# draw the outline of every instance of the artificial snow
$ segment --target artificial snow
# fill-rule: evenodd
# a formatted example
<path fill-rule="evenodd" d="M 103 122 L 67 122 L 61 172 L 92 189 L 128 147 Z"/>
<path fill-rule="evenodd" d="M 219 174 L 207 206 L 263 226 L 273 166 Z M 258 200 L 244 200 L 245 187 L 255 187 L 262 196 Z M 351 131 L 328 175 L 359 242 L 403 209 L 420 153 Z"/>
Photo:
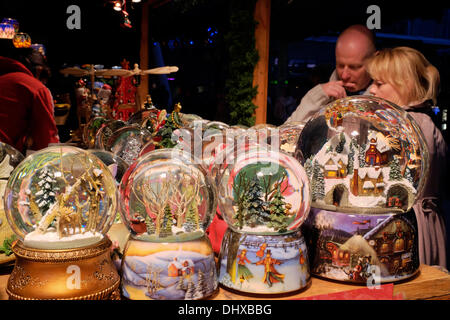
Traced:
<path fill-rule="evenodd" d="M 103 239 L 103 235 L 98 232 L 90 232 L 80 233 L 60 238 L 55 228 L 49 228 L 45 233 L 41 233 L 37 231 L 34 231 L 27 234 L 24 239 L 24 245 L 31 248 L 42 249 L 66 249 L 82 247 L 90 245 L 97 243 Z"/>

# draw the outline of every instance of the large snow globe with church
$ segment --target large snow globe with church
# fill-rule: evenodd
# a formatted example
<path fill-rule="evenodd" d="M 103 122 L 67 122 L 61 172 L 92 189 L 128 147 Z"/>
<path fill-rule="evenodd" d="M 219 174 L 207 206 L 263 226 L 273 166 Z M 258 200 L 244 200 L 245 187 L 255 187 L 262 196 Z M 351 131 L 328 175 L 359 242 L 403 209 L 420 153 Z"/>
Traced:
<path fill-rule="evenodd" d="M 308 121 L 300 135 L 295 153 L 296 158 L 304 165 L 311 183 L 312 209 L 303 229 L 310 247 L 311 272 L 315 275 L 334 280 L 372 284 L 405 280 L 415 275 L 419 268 L 417 223 L 412 207 L 425 184 L 428 170 L 428 152 L 422 133 L 412 117 L 399 107 L 383 99 L 370 96 L 354 96 L 336 100 L 323 108 Z"/>
<path fill-rule="evenodd" d="M 122 295 L 129 300 L 194 300 L 207 298 L 216 292 L 218 288 L 217 273 L 213 250 L 205 231 L 214 216 L 217 205 L 216 188 L 201 162 L 185 151 L 172 148 L 150 151 L 138 159 L 126 172 L 119 186 L 121 213 L 122 220 L 130 232 L 130 237 L 125 247 L 122 259 Z"/>
<path fill-rule="evenodd" d="M 10 299 L 28 300 L 33 299 L 115 299 L 120 297 L 119 290 L 120 278 L 110 256 L 111 241 L 106 235 L 114 220 L 117 204 L 117 191 L 115 181 L 107 166 L 97 157 L 83 149 L 70 146 L 61 145 L 46 148 L 29 155 L 16 167 L 9 177 L 4 194 L 4 205 L 7 219 L 17 239 L 12 246 L 16 261 L 6 289 Z"/>

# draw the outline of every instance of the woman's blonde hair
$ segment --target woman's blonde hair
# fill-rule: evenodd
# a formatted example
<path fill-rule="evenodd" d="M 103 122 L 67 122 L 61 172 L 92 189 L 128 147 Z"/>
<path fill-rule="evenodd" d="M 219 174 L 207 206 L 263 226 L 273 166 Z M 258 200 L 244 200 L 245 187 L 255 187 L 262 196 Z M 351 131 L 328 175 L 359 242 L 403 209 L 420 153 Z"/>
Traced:
<path fill-rule="evenodd" d="M 438 92 L 440 77 L 438 70 L 425 58 L 423 54 L 413 48 L 405 47 L 397 47 L 381 50 L 367 60 L 366 65 L 367 71 L 374 80 L 379 80 L 392 85 L 396 89 L 406 106 L 413 102 L 422 102 L 426 100 L 432 100 L 435 105 Z"/>

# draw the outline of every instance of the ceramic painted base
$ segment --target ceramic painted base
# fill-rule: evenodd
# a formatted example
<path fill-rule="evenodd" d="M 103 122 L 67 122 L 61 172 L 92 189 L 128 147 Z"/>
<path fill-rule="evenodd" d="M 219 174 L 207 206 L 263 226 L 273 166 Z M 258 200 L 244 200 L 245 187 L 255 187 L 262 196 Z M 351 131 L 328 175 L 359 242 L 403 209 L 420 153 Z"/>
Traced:
<path fill-rule="evenodd" d="M 193 300 L 204 299 L 215 293 L 218 287 L 217 273 L 213 250 L 208 238 L 204 236 L 198 239 L 184 242 L 174 242 L 168 243 L 137 240 L 130 238 L 127 243 L 122 260 L 122 295 L 126 298 L 132 300 Z"/>
<path fill-rule="evenodd" d="M 399 214 L 351 214 L 335 212 L 312 208 L 309 215 L 302 227 L 308 243 L 312 274 L 329 279 L 347 282 L 366 284 L 373 284 L 399 281 L 407 279 L 415 275 L 419 268 L 417 225 L 414 212 Z"/>
<path fill-rule="evenodd" d="M 6 290 L 10 300 L 104 300 L 111 299 L 116 300 L 120 299 L 120 277 L 111 260 L 110 254 L 111 240 L 105 239 L 97 244 L 83 248 L 59 250 L 45 250 L 26 248 L 19 240 L 13 244 L 12 249 L 16 257 L 16 263 L 9 279 Z"/>
<path fill-rule="evenodd" d="M 310 275 L 306 243 L 304 238 L 300 232 L 296 232 L 283 235 L 254 235 L 235 232 L 228 228 L 223 239 L 219 259 L 219 281 L 224 287 L 251 294 L 279 294 L 297 291 L 306 287 L 310 280 Z"/>

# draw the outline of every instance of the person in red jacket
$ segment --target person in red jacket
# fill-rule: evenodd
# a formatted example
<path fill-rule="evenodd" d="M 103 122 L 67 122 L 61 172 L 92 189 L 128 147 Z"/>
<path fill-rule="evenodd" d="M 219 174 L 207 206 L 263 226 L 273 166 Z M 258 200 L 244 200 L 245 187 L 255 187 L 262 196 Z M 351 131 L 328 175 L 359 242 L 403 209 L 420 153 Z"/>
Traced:
<path fill-rule="evenodd" d="M 38 79 L 33 74 L 30 70 L 35 70 L 32 57 L 33 55 L 33 50 L 9 48 L 2 44 L 0 54 L 0 141 L 1 141 L 14 147 L 25 155 L 28 150 L 36 151 L 45 148 L 51 143 L 58 143 L 59 139 L 54 114 L 53 98 L 48 88 Z"/>

